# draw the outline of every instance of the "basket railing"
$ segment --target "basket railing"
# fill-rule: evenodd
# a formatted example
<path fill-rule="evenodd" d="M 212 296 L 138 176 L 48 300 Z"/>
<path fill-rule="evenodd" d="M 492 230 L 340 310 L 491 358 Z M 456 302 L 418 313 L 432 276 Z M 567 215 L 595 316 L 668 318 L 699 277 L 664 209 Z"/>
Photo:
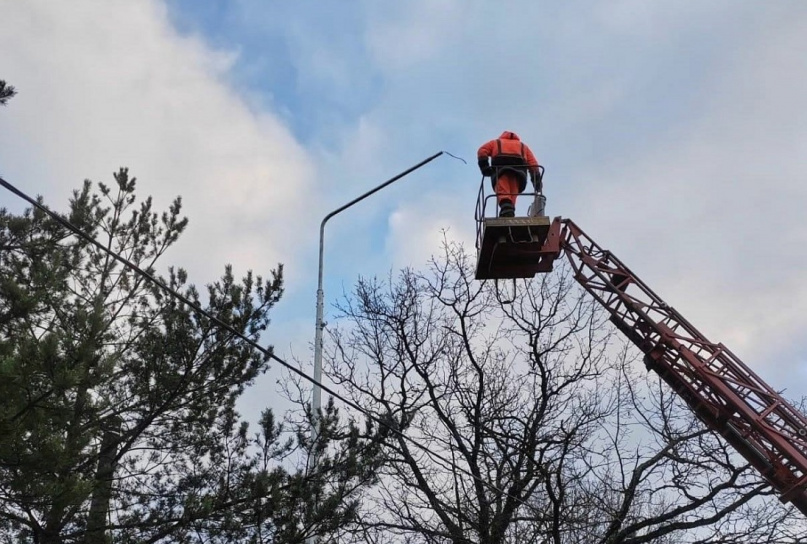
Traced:
<path fill-rule="evenodd" d="M 476 248 L 478 251 L 481 246 L 483 231 L 484 219 L 498 216 L 498 207 L 495 203 L 497 199 L 497 195 L 491 186 L 489 195 L 485 189 L 487 176 L 483 176 L 479 188 L 475 211 L 476 233 Z M 528 216 L 541 216 L 545 215 L 545 205 L 546 199 L 542 192 L 544 170 L 543 166 L 539 166 L 536 181 L 533 185 L 534 191 L 530 192 L 512 193 L 516 196 L 529 197 L 534 197 L 528 211 Z M 526 176 L 527 167 L 501 166 L 497 167 L 492 167 L 492 174 L 489 179 L 498 179 L 500 173 L 505 171 L 522 170 Z M 494 199 L 493 209 L 495 213 L 487 215 L 488 201 Z"/>

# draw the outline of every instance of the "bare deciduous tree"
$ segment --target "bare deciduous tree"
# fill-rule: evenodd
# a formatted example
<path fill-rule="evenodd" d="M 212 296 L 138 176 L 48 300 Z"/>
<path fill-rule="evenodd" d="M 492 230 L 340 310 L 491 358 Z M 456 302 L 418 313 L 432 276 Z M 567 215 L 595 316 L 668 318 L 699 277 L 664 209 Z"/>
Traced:
<path fill-rule="evenodd" d="M 326 366 L 330 377 L 358 404 L 411 439 L 388 431 L 384 437 L 388 455 L 353 536 L 358 540 L 370 542 L 494 543 L 791 542 L 807 534 L 800 514 L 777 502 L 769 488 L 745 462 L 698 421 L 658 379 L 640 367 L 638 350 L 626 343 L 607 320 L 607 316 L 575 283 L 568 268 L 560 263 L 552 273 L 520 284 L 513 304 L 502 303 L 494 284 L 474 281 L 471 259 L 458 245 L 446 244 L 445 255 L 423 273 L 407 270 L 387 281 L 359 280 L 354 294 L 340 303 L 340 326 L 331 330 Z"/>

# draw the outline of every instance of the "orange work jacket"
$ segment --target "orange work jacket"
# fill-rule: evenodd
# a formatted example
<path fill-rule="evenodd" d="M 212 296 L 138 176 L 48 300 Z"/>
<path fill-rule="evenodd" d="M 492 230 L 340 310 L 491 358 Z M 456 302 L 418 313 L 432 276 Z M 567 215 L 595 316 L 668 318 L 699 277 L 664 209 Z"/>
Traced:
<path fill-rule="evenodd" d="M 478 158 L 480 169 L 484 165 L 488 165 L 488 158 L 490 158 L 491 166 L 495 167 L 502 166 L 528 166 L 531 173 L 537 174 L 539 164 L 533 153 L 529 147 L 521 141 L 517 134 L 509 131 L 504 131 L 498 139 L 491 140 L 481 146 L 478 151 Z"/>

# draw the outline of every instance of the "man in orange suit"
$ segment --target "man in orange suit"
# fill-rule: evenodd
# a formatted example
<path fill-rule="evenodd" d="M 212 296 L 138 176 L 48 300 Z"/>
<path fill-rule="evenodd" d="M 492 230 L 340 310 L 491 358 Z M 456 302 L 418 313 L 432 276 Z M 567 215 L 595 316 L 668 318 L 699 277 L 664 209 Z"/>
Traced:
<path fill-rule="evenodd" d="M 478 164 L 483 176 L 491 176 L 491 181 L 497 196 L 500 217 L 513 217 L 515 213 L 516 196 L 525 190 L 528 172 L 534 186 L 539 193 L 542 189 L 539 174 L 539 164 L 529 147 L 521 141 L 515 133 L 505 130 L 498 139 L 491 140 L 480 147 L 478 151 Z"/>

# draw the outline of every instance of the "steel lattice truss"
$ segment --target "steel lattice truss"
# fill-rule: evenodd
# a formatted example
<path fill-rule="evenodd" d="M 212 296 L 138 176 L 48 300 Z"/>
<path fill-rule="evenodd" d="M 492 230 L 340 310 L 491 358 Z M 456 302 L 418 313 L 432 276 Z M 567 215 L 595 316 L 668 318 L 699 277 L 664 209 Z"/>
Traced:
<path fill-rule="evenodd" d="M 719 433 L 762 474 L 779 493 L 782 502 L 791 502 L 807 516 L 807 418 L 769 386 L 724 345 L 708 341 L 692 324 L 666 303 L 609 251 L 602 248 L 570 220 L 557 218 L 554 227 L 563 226 L 559 250 L 566 254 L 575 272 L 575 278 L 610 313 L 612 322 L 645 353 L 645 363 L 668 383 L 707 425 Z"/>

